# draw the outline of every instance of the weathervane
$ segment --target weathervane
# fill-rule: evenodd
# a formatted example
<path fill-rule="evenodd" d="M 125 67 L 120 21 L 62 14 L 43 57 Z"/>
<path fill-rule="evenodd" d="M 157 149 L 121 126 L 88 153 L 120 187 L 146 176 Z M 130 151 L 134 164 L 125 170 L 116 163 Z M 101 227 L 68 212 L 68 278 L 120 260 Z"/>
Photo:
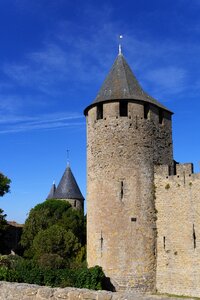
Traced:
<path fill-rule="evenodd" d="M 119 55 L 123 54 L 122 53 L 122 46 L 120 41 L 123 37 L 123 35 L 120 35 L 119 38 Z"/>

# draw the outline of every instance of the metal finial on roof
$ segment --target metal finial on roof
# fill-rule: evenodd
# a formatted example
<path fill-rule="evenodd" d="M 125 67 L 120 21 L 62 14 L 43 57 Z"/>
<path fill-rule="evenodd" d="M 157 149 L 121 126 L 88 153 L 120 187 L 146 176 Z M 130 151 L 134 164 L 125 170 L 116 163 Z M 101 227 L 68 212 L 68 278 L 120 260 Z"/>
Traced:
<path fill-rule="evenodd" d="M 119 38 L 119 55 L 122 55 L 122 46 L 120 41 L 123 37 L 123 35 L 120 35 Z"/>
<path fill-rule="evenodd" d="M 68 148 L 67 151 L 67 166 L 71 165 L 70 164 L 69 155 L 70 150 Z"/>

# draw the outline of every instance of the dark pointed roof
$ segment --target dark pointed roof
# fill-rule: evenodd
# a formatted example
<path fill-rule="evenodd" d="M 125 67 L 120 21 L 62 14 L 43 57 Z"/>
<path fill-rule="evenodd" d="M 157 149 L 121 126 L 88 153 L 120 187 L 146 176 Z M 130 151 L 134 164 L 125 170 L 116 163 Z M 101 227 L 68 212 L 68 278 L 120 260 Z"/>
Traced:
<path fill-rule="evenodd" d="M 98 94 L 93 103 L 85 109 L 84 113 L 87 114 L 88 109 L 93 106 L 99 103 L 103 102 L 107 102 L 117 100 L 137 100 L 147 102 L 153 104 L 170 112 L 167 108 L 160 103 L 145 92 L 140 85 L 128 64 L 122 54 L 119 54 L 116 59 Z"/>
<path fill-rule="evenodd" d="M 47 197 L 47 199 L 54 199 L 55 191 L 56 191 L 56 187 L 55 183 L 53 183 L 49 193 Z"/>
<path fill-rule="evenodd" d="M 80 190 L 76 181 L 70 168 L 68 165 L 58 185 L 55 193 L 54 196 L 55 199 L 75 199 L 84 200 L 84 198 Z"/>

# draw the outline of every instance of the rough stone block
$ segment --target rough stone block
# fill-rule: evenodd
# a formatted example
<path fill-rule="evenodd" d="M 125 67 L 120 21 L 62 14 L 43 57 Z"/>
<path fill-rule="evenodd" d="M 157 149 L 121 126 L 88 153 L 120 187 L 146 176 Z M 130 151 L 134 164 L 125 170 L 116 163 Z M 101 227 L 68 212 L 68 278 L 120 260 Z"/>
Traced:
<path fill-rule="evenodd" d="M 93 291 L 86 291 L 88 292 L 84 292 L 80 294 L 80 299 L 81 299 L 96 300 L 97 298 L 97 293 Z"/>
<path fill-rule="evenodd" d="M 108 292 L 100 291 L 102 292 L 97 292 L 97 298 L 95 299 L 100 300 L 111 300 L 112 298 L 112 293 Z"/>
<path fill-rule="evenodd" d="M 49 299 L 53 299 L 53 292 L 54 290 L 52 288 L 48 287 L 41 287 L 43 288 L 39 288 L 36 298 L 36 299 L 41 300 L 46 299 L 44 300 Z"/>
<path fill-rule="evenodd" d="M 67 288 L 61 289 L 63 288 L 57 288 L 55 292 L 54 291 L 54 296 L 56 300 L 59 299 L 57 300 L 66 299 L 70 299 L 69 297 L 69 293 L 73 292 L 75 289 L 71 288 Z"/>
<path fill-rule="evenodd" d="M 68 295 L 69 298 L 67 299 L 72 300 L 80 300 L 80 296 L 81 292 L 78 290 L 73 290 L 75 291 L 70 291 L 68 294 Z"/>

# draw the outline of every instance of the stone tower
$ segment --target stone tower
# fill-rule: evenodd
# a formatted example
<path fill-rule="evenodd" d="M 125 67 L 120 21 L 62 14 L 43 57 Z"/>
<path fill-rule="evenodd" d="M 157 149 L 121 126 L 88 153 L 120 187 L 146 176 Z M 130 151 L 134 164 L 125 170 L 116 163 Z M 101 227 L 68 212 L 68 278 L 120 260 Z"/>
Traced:
<path fill-rule="evenodd" d="M 55 183 L 53 183 L 52 187 L 48 196 L 47 199 L 51 199 L 64 200 L 70 203 L 72 207 L 79 210 L 83 209 L 84 198 L 80 190 L 73 174 L 69 165 L 68 165 L 56 189 Z"/>
<path fill-rule="evenodd" d="M 150 96 L 142 89 L 127 63 L 121 52 L 116 59 L 94 102 L 86 108 L 84 112 L 87 119 L 87 251 L 88 266 L 101 265 L 107 277 L 109 277 L 116 290 L 131 288 L 143 291 L 155 291 L 156 251 L 156 218 L 154 186 L 154 165 L 160 165 L 165 164 L 171 167 L 169 172 L 173 172 L 173 164 L 171 118 L 172 112 Z"/>

